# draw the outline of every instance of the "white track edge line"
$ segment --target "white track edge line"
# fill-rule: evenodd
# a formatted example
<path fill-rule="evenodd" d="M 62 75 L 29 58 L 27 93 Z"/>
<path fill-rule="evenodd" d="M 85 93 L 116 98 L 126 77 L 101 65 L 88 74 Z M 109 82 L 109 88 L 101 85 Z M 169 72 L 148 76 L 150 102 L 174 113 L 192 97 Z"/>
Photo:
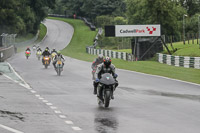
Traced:
<path fill-rule="evenodd" d="M 164 78 L 165 79 L 177 81 L 190 84 L 198 86 L 200 86 L 200 84 L 190 82 L 176 79 L 171 78 L 157 75 L 148 74 L 140 72 L 133 71 L 122 69 L 117 68 L 118 70 L 123 71 L 135 73 L 140 74 L 151 76 L 155 77 Z"/>
<path fill-rule="evenodd" d="M 22 132 L 17 130 L 6 126 L 1 124 L 0 123 L 0 127 L 4 128 L 5 129 L 14 133 L 24 133 Z"/>

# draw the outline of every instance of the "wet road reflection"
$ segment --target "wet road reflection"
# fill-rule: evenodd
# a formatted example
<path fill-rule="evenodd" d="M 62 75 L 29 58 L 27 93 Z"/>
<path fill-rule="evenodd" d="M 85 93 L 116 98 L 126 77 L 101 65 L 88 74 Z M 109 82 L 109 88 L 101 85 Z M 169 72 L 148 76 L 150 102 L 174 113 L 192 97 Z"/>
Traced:
<path fill-rule="evenodd" d="M 175 93 L 165 92 L 153 90 L 137 90 L 133 88 L 123 87 L 117 87 L 119 88 L 127 91 L 131 93 L 145 94 L 148 95 L 162 96 L 165 97 L 178 98 L 185 99 L 189 100 L 200 101 L 200 95 L 183 94 L 179 94 Z"/>
<path fill-rule="evenodd" d="M 106 109 L 102 107 L 99 107 L 96 112 L 94 121 L 95 125 L 95 130 L 99 133 L 117 133 L 117 129 L 119 124 L 115 115 L 113 114 L 115 114 L 113 109 L 109 108 Z"/>

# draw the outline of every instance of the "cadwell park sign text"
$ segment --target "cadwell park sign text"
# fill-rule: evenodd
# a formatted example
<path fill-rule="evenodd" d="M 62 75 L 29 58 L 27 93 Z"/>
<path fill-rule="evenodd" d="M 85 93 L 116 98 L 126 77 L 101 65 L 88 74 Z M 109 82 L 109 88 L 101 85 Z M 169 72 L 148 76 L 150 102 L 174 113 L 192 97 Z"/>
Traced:
<path fill-rule="evenodd" d="M 105 30 L 106 36 L 124 37 L 138 37 L 147 36 L 145 37 L 150 36 L 148 37 L 155 36 L 161 36 L 161 30 L 160 25 L 117 25 L 113 26 L 105 26 Z"/>

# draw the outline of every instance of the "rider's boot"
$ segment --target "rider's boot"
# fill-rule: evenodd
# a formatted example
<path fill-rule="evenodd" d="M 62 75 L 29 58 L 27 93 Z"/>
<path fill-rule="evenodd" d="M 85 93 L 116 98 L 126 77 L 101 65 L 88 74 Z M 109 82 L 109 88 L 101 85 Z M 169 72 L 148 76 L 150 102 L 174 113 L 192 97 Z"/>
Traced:
<path fill-rule="evenodd" d="M 97 93 L 97 87 L 94 87 L 94 91 L 93 94 L 96 95 Z"/>

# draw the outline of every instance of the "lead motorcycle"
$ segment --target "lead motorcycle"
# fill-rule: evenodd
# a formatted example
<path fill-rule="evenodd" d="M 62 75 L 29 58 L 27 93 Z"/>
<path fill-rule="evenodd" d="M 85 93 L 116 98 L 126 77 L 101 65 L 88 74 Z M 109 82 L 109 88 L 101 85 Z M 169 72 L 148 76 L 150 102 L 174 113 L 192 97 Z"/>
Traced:
<path fill-rule="evenodd" d="M 101 80 L 100 78 L 99 83 L 97 89 L 97 93 L 98 103 L 99 105 L 103 104 L 105 108 L 109 107 L 110 101 L 112 96 L 115 89 L 115 85 L 116 81 L 110 73 L 105 73 L 104 75 L 103 73 Z"/>

